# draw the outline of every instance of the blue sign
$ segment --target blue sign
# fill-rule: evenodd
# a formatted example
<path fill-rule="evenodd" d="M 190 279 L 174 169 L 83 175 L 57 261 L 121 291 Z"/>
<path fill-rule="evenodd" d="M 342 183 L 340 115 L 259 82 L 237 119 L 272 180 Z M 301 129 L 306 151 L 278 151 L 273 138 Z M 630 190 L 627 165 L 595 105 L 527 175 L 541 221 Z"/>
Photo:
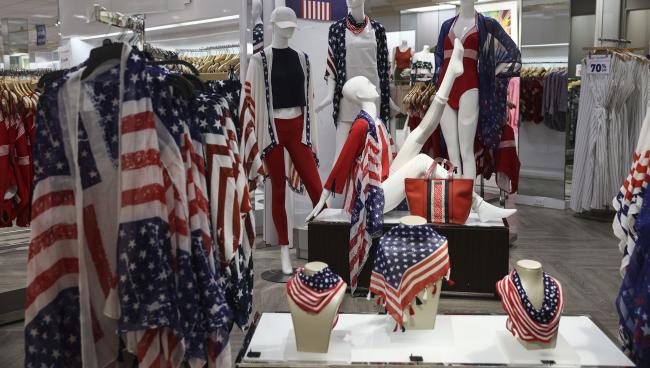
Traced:
<path fill-rule="evenodd" d="M 42 46 L 46 44 L 46 26 L 43 24 L 37 24 L 36 26 L 35 24 L 36 30 L 36 45 L 38 46 Z"/>

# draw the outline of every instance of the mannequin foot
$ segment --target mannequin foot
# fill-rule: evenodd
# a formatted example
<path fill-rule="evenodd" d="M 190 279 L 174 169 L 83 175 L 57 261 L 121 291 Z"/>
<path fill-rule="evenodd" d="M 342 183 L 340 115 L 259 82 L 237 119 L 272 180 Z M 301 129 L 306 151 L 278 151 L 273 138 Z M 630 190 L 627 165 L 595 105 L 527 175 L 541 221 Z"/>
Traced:
<path fill-rule="evenodd" d="M 448 65 L 447 73 L 450 73 L 455 78 L 463 74 L 464 70 L 463 63 L 464 52 L 464 48 L 462 43 L 457 37 L 454 42 L 454 47 L 450 61 Z"/>
<path fill-rule="evenodd" d="M 480 222 L 486 222 L 495 220 L 499 220 L 511 216 L 518 211 L 515 209 L 505 209 L 495 206 L 484 201 L 483 199 L 474 194 L 472 202 L 472 209 L 478 214 Z"/>
<path fill-rule="evenodd" d="M 281 259 L 282 271 L 285 275 L 289 275 L 293 274 L 293 269 L 291 263 L 289 250 L 289 246 L 287 245 L 283 245 L 285 246 L 281 246 Z"/>

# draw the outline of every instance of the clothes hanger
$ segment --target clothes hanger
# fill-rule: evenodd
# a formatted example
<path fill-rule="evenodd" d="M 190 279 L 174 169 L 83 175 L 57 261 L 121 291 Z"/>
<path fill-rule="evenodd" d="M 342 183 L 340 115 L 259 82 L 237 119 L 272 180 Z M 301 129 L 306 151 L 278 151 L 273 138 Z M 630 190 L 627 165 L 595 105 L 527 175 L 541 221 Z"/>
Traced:
<path fill-rule="evenodd" d="M 121 59 L 122 55 L 123 43 L 117 42 L 113 43 L 110 39 L 105 39 L 102 46 L 92 49 L 88 58 L 86 67 L 82 73 L 81 79 L 85 79 L 95 70 L 102 64 L 110 60 Z"/>

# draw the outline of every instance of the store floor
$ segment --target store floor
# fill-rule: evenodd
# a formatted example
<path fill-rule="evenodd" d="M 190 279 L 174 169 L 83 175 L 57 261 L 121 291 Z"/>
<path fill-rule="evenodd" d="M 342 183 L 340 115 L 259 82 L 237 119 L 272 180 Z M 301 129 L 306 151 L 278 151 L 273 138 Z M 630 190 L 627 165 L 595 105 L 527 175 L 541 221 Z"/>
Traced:
<path fill-rule="evenodd" d="M 519 213 L 510 219 L 511 228 L 518 233 L 518 239 L 511 250 L 510 259 L 512 265 L 519 259 L 534 259 L 543 263 L 544 269 L 562 282 L 565 298 L 565 313 L 578 314 L 589 314 L 598 320 L 612 336 L 617 333 L 617 314 L 613 303 L 621 281 L 619 270 L 621 257 L 610 224 L 576 218 L 569 212 L 523 206 L 519 206 Z M 278 248 L 258 248 L 254 253 L 256 275 L 255 286 L 254 311 L 265 312 L 288 311 L 284 285 L 266 282 L 259 277 L 264 270 L 280 267 Z M 0 327 L 0 355 L 4 368 L 23 367 L 23 337 L 22 322 Z M 498 313 L 502 312 L 500 304 L 497 300 L 457 298 L 441 298 L 440 312 L 471 312 Z M 343 313 L 367 313 L 376 311 L 376 304 L 363 298 L 346 298 L 342 307 Z M 233 360 L 240 349 L 244 336 L 243 332 L 233 331 L 232 338 Z M 306 261 L 294 260 L 296 267 Z M 0 269 L 0 279 L 4 276 Z"/>

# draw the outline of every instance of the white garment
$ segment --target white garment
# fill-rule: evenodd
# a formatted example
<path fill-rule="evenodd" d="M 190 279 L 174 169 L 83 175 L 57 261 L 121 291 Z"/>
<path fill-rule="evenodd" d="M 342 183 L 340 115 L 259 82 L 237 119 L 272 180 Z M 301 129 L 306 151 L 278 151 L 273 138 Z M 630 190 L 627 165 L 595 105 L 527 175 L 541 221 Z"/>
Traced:
<path fill-rule="evenodd" d="M 375 31 L 369 21 L 367 25 L 361 34 L 356 35 L 348 29 L 346 29 L 346 81 L 357 76 L 364 76 L 375 86 L 379 95 L 381 95 L 380 89 L 380 81 L 378 73 L 377 60 L 377 43 Z M 356 118 L 359 112 L 359 107 L 342 97 L 338 121 L 353 122 Z M 376 103 L 379 111 L 379 99 Z"/>
<path fill-rule="evenodd" d="M 411 74 L 415 77 L 416 81 L 420 81 L 427 82 L 431 81 L 436 67 L 435 57 L 434 53 L 423 51 L 421 51 L 414 54 L 412 60 L 412 65 L 415 66 L 418 61 L 426 63 L 430 63 L 432 67 L 431 69 L 425 68 L 419 68 L 413 67 L 411 70 Z"/>

